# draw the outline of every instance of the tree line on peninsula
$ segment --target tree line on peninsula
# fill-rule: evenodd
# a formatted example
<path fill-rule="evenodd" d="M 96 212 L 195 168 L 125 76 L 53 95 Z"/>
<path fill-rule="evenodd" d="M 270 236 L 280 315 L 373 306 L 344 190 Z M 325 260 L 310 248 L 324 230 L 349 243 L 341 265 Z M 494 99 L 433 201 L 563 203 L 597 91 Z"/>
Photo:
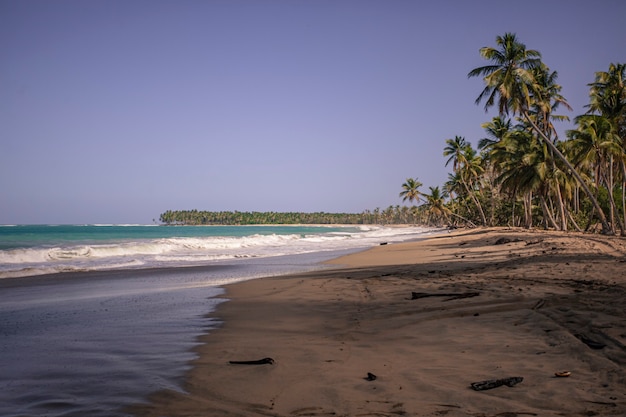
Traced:
<path fill-rule="evenodd" d="M 475 104 L 484 103 L 485 112 L 495 106 L 499 115 L 482 124 L 486 135 L 478 140 L 477 149 L 461 135 L 446 139 L 443 154 L 452 170 L 443 186 L 430 186 L 428 192 L 421 191 L 422 184 L 418 178 L 407 178 L 401 187 L 400 198 L 412 206 L 398 205 L 357 214 L 339 213 L 213 212 L 192 210 L 164 212 L 159 219 L 166 224 L 401 224 L 484 226 L 542 227 L 557 230 L 599 231 L 605 234 L 620 234 L 626 237 L 626 88 L 625 83 L 626 63 L 610 64 L 607 71 L 598 71 L 589 86 L 588 112 L 574 118 L 575 129 L 566 130 L 566 138 L 559 137 L 554 122 L 570 120 L 567 115 L 556 114 L 559 108 L 571 109 L 557 82 L 558 74 L 545 64 L 539 51 L 528 49 L 512 32 L 496 37 L 496 47 L 483 47 L 478 52 L 489 64 L 471 70 L 467 77 L 481 77 L 485 86 L 476 99 Z"/>
<path fill-rule="evenodd" d="M 376 209 L 372 211 L 367 210 L 361 213 L 291 212 L 259 212 L 221 211 L 217 212 L 192 210 L 168 210 L 160 215 L 160 221 L 165 224 L 172 225 L 238 225 L 293 224 L 379 224 L 408 223 L 410 218 L 409 207 L 390 207 L 384 210 Z"/>

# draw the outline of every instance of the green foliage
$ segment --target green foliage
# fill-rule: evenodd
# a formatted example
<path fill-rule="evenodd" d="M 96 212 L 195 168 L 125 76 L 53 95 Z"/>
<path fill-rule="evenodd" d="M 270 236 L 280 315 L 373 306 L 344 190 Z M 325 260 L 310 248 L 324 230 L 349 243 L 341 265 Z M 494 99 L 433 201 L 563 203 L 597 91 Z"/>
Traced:
<path fill-rule="evenodd" d="M 559 230 L 588 228 L 599 221 L 603 233 L 614 234 L 618 228 L 626 235 L 626 201 L 623 195 L 626 184 L 626 91 L 625 82 L 626 64 L 610 64 L 608 72 L 597 72 L 593 83 L 588 84 L 590 91 L 589 113 L 575 119 L 577 129 L 566 132 L 569 140 L 561 141 L 552 122 L 570 119 L 566 116 L 553 114 L 560 106 L 572 110 L 560 92 L 562 87 L 556 83 L 557 73 L 543 64 L 539 51 L 527 49 L 512 32 L 496 38 L 496 47 L 481 47 L 480 54 L 490 64 L 470 71 L 467 77 L 481 77 L 485 85 L 475 103 L 484 102 L 485 108 L 497 107 L 499 116 L 482 125 L 488 136 L 479 140 L 480 155 L 476 156 L 467 141 L 461 135 L 445 141 L 444 156 L 448 157 L 446 166 L 452 162 L 453 173 L 444 187 L 452 195 L 446 206 L 453 212 L 475 222 L 480 214 L 483 224 L 525 226 L 541 225 Z M 514 116 L 516 125 L 509 119 Z"/>
<path fill-rule="evenodd" d="M 222 211 L 217 212 L 192 210 L 169 210 L 161 214 L 159 218 L 160 222 L 169 225 L 252 225 L 275 224 L 343 224 L 347 225 L 374 224 L 380 225 L 401 224 L 419 224 L 424 225 L 429 223 L 425 220 L 425 206 L 419 207 L 397 206 L 390 206 L 383 210 L 377 208 L 371 211 L 367 210 L 361 213 L 335 213 L 315 212 L 311 213 L 299 212 L 256 212 Z"/>
<path fill-rule="evenodd" d="M 375 223 L 375 216 L 369 212 L 365 212 L 360 214 L 342 213 L 330 213 L 318 212 L 312 213 L 290 212 L 256 212 L 222 211 L 217 212 L 192 210 L 169 210 L 160 215 L 160 221 L 165 224 L 202 225 L 238 225 L 281 224 L 370 224 Z"/>

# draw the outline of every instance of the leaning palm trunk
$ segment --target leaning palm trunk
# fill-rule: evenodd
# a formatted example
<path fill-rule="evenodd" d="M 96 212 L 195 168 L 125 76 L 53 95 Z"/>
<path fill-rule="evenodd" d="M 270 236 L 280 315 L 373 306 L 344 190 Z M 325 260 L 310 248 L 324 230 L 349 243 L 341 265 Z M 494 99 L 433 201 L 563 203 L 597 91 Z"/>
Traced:
<path fill-rule="evenodd" d="M 610 215 L 612 230 L 615 234 L 615 223 L 617 223 L 620 230 L 623 235 L 624 231 L 624 226 L 620 217 L 616 218 L 615 212 L 618 212 L 617 205 L 615 201 L 613 191 L 614 187 L 614 183 L 612 179 L 612 173 L 610 173 L 609 179 L 604 181 L 608 191 L 609 203 L 610 211 Z"/>
<path fill-rule="evenodd" d="M 615 226 L 616 221 L 615 216 L 617 209 L 613 193 L 614 189 L 613 168 L 613 156 L 609 155 L 609 160 L 605 167 L 605 174 L 602 178 L 607 189 L 610 204 L 609 205 L 609 218 L 613 234 L 616 231 Z M 621 219 L 619 219 L 619 224 L 620 230 L 623 230 L 621 223 Z"/>
<path fill-rule="evenodd" d="M 563 201 L 559 183 L 557 181 L 555 189 L 556 189 L 556 195 L 558 206 L 559 211 L 561 219 L 561 229 L 566 232 L 568 228 L 567 223 L 567 219 L 565 213 L 566 210 L 564 206 L 565 206 Z"/>
<path fill-rule="evenodd" d="M 542 131 L 533 121 L 527 111 L 523 111 L 524 117 L 527 121 L 539 135 L 539 136 L 543 141 L 566 166 L 581 186 L 588 197 L 591 201 L 598 216 L 602 224 L 602 233 L 608 235 L 613 233 L 604 213 L 597 200 L 581 176 L 565 156 L 560 151 L 556 146 Z"/>
<path fill-rule="evenodd" d="M 602 184 L 603 183 L 607 191 L 609 202 L 609 216 L 611 228 L 614 234 L 616 230 L 615 225 L 617 223 L 621 232 L 623 233 L 624 228 L 620 217 L 616 218 L 616 212 L 618 212 L 617 204 L 614 198 L 613 156 L 610 156 L 609 162 L 604 164 L 601 163 L 598 168 L 597 176 Z"/>
<path fill-rule="evenodd" d="M 463 185 L 464 185 L 468 194 L 478 209 L 481 217 L 481 219 L 483 226 L 487 226 L 487 221 L 482 206 L 477 198 L 471 190 L 465 181 L 463 181 Z"/>
<path fill-rule="evenodd" d="M 577 231 L 582 233 L 583 231 L 579 226 L 573 217 L 570 211 L 568 209 L 567 214 L 569 219 L 572 224 Z"/>
<path fill-rule="evenodd" d="M 567 231 L 567 220 L 565 214 L 565 207 L 562 196 L 558 179 L 555 179 L 555 188 L 557 203 L 559 211 L 561 222 L 561 228 L 563 231 Z M 552 168 L 553 172 L 556 172 L 556 164 L 554 160 L 554 155 L 550 155 L 552 156 Z"/>
<path fill-rule="evenodd" d="M 542 192 L 540 195 L 540 200 L 544 217 L 544 223 L 546 230 L 548 227 L 548 225 L 550 225 L 556 230 L 560 230 L 560 229 L 554 218 L 554 217 L 546 201 L 545 197 Z"/>
<path fill-rule="evenodd" d="M 475 223 L 474 223 L 470 220 L 466 218 L 454 213 L 455 212 L 450 212 L 449 214 L 464 221 L 471 227 L 477 227 Z"/>

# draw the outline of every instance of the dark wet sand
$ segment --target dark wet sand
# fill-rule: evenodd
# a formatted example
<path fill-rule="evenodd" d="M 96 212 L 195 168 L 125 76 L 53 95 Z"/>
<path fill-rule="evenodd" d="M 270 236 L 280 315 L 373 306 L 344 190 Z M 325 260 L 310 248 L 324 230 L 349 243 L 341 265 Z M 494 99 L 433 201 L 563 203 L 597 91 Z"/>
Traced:
<path fill-rule="evenodd" d="M 119 407 L 135 403 L 153 391 L 166 388 L 176 389 L 194 357 L 193 347 L 197 345 L 197 337 L 216 324 L 204 316 L 220 299 L 211 298 L 221 294 L 221 289 L 207 287 L 204 282 L 207 269 L 181 269 L 77 273 L 0 280 L 0 416 L 31 416 L 66 417 L 73 416 L 108 417 L 125 415 Z"/>

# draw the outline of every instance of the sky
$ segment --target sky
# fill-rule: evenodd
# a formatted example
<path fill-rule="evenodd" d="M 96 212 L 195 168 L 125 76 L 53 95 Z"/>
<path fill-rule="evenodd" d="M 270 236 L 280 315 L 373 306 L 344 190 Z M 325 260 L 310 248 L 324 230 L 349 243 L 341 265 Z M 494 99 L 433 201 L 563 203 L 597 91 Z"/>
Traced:
<path fill-rule="evenodd" d="M 460 135 L 475 145 L 486 134 L 480 126 L 497 114 L 474 103 L 483 88 L 483 80 L 466 76 L 471 69 L 488 64 L 479 55 L 480 47 L 495 46 L 496 37 L 512 31 L 530 49 L 540 50 L 544 62 L 559 74 L 558 81 L 573 111 L 561 111 L 572 118 L 584 112 L 595 71 L 606 71 L 611 62 L 626 62 L 626 3 L 622 0 L 432 1 L 374 0 L 150 0 L 0 0 L 0 224 L 149 224 L 166 210 L 193 209 L 203 210 L 359 212 L 403 204 L 398 195 L 406 178 L 418 178 L 425 193 L 429 186 L 442 186 L 451 170 L 442 154 L 446 139 Z M 574 124 L 562 123 L 557 126 L 561 134 Z"/>

